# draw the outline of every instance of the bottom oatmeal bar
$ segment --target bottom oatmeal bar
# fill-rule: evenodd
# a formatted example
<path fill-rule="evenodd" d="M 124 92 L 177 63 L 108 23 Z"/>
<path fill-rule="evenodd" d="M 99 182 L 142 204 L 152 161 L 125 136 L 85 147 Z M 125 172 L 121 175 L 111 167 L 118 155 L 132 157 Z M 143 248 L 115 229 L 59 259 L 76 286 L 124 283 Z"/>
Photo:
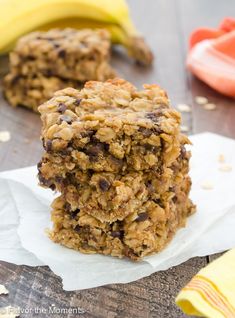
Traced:
<path fill-rule="evenodd" d="M 49 234 L 51 239 L 55 242 L 84 253 L 97 253 L 119 257 L 127 257 L 133 260 L 139 260 L 145 256 L 162 250 L 172 238 L 177 229 L 185 225 L 187 217 L 195 211 L 195 207 L 192 203 L 188 196 L 191 184 L 190 180 L 187 176 L 175 189 L 175 195 L 166 195 L 163 206 L 160 202 L 155 202 L 150 200 L 146 202 L 134 212 L 122 220 L 111 223 L 101 221 L 83 211 L 77 210 L 71 212 L 70 207 L 62 196 L 54 200 L 52 207 L 52 216 L 53 228 Z"/>

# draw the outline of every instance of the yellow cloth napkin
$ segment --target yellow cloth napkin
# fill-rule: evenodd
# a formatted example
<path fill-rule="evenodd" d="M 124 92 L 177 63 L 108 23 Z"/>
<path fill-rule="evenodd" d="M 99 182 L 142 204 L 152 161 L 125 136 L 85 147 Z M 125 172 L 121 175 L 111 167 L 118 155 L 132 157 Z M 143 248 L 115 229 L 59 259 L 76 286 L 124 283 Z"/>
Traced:
<path fill-rule="evenodd" d="M 201 317 L 214 318 L 235 318 L 235 249 L 233 249 L 204 268 L 182 289 L 176 299 L 176 304 L 187 314 Z"/>

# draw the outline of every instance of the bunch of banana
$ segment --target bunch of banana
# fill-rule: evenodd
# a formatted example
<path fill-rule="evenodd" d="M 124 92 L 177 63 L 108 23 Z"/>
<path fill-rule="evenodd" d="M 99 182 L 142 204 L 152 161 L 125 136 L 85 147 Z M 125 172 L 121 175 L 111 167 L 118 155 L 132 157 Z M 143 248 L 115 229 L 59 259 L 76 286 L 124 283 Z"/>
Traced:
<path fill-rule="evenodd" d="M 23 35 L 34 30 L 47 30 L 54 27 L 73 27 L 78 29 L 85 28 L 105 28 L 111 33 L 111 39 L 114 44 L 120 44 L 126 47 L 129 54 L 137 61 L 146 65 L 151 64 L 153 57 L 150 49 L 136 29 L 132 22 L 129 14 L 128 7 L 125 0 L 29 0 L 0 0 L 0 54 L 10 50 L 18 38 Z"/>

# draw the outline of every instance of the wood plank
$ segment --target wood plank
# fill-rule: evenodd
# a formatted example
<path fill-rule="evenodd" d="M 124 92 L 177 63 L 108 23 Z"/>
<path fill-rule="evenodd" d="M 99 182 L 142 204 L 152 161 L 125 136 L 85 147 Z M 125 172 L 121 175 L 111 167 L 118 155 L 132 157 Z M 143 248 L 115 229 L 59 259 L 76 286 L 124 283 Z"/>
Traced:
<path fill-rule="evenodd" d="M 175 305 L 174 300 L 177 293 L 197 271 L 199 266 L 200 268 L 205 264 L 202 258 L 197 258 L 167 271 L 157 273 L 132 283 L 126 284 L 115 284 L 92 289 L 74 292 L 67 292 L 63 291 L 60 279 L 45 267 L 34 268 L 26 266 L 18 266 L 2 262 L 0 268 L 0 275 L 1 283 L 5 285 L 9 291 L 9 295 L 0 297 L 0 306 L 14 305 L 23 308 L 33 308 L 38 307 L 48 309 L 53 304 L 58 308 L 62 308 L 79 307 L 84 313 L 81 317 L 135 317 L 139 318 L 146 317 L 169 317 L 174 318 L 185 317 Z M 21 317 L 29 317 L 22 313 Z M 40 315 L 37 317 L 45 317 L 45 315 Z M 76 317 L 72 315 L 68 317 Z"/>

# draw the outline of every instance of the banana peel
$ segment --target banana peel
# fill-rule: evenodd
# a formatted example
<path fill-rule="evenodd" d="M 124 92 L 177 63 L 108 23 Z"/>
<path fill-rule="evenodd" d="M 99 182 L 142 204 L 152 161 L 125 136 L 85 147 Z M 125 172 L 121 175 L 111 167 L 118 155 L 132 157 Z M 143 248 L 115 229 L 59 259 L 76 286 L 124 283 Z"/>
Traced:
<path fill-rule="evenodd" d="M 136 29 L 130 18 L 128 7 L 125 0 L 53 0 L 0 0 L 0 31 L 1 35 L 0 42 L 0 53 L 8 52 L 14 45 L 18 38 L 25 34 L 35 30 L 47 30 L 56 27 L 62 28 L 67 27 L 72 27 L 77 29 L 88 28 L 106 28 L 110 33 L 113 44 L 120 44 L 127 48 L 128 54 L 141 64 L 148 65 L 152 63 L 153 55 L 150 49 L 142 37 Z"/>

